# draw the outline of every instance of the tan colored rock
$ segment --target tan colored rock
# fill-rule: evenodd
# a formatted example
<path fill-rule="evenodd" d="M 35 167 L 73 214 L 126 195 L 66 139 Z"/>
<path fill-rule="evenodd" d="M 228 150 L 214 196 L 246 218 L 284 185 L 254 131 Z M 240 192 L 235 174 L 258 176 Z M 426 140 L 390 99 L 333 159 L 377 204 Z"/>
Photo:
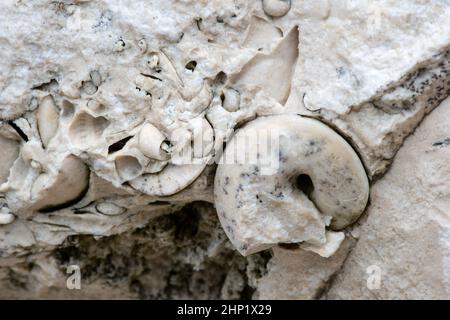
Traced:
<path fill-rule="evenodd" d="M 286 249 L 278 247 L 273 249 L 274 253 L 274 257 L 270 260 L 268 267 L 268 273 L 262 278 L 258 282 L 255 298 L 262 299 L 302 299 L 302 300 L 319 298 L 332 282 L 333 278 L 339 271 L 353 245 L 355 244 L 355 240 L 351 238 L 347 238 L 336 253 L 332 257 L 326 258 L 320 256 L 315 253 L 306 251 L 299 249 Z"/>
<path fill-rule="evenodd" d="M 359 239 L 326 297 L 332 299 L 450 299 L 450 178 L 450 99 L 447 99 L 427 117 L 413 135 L 408 138 L 384 178 L 373 185 L 371 192 L 371 204 L 367 213 L 367 220 L 353 232 L 359 234 Z"/>

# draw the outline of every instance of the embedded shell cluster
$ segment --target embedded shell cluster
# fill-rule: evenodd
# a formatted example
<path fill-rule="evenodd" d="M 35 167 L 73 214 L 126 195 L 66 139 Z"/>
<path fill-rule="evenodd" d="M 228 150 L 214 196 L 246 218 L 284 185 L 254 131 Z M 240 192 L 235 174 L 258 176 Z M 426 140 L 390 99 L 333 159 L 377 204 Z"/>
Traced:
<path fill-rule="evenodd" d="M 367 209 L 371 182 L 383 176 L 406 137 L 413 132 L 423 118 L 449 95 L 450 89 L 448 35 L 450 8 L 443 0 L 429 5 L 419 1 L 381 1 L 374 7 L 363 1 L 306 0 L 218 1 L 65 1 L 55 2 L 43 0 L 28 2 L 8 0 L 0 3 L 0 30 L 14 30 L 0 37 L 0 83 L 0 258 L 9 261 L 28 251 L 47 250 L 60 246 L 68 237 L 80 235 L 109 236 L 140 228 L 156 217 L 172 213 L 191 202 L 204 201 L 214 204 L 220 223 L 232 246 L 244 256 L 272 248 L 308 252 L 326 259 L 338 255 L 354 237 L 353 225 Z M 274 148 L 264 153 L 258 140 L 246 140 L 254 131 L 264 135 Z M 413 23 L 397 19 L 395 11 L 407 15 L 422 12 Z M 256 156 L 255 162 L 227 163 L 231 158 Z M 373 15 L 386 23 L 370 25 Z"/>
<path fill-rule="evenodd" d="M 4 145 L 14 150 L 5 154 L 2 187 L 9 212 L 4 214 L 5 223 L 16 217 L 21 218 L 63 210 L 74 213 L 87 210 L 93 214 L 118 215 L 125 213 L 130 208 L 108 198 L 115 194 L 91 195 L 95 176 L 121 192 L 149 198 L 171 196 L 188 187 L 204 170 L 206 166 L 219 162 L 223 146 L 233 135 L 233 128 L 257 117 L 260 102 L 264 102 L 265 127 L 271 130 L 283 127 L 287 119 L 270 114 L 298 113 L 285 107 L 291 91 L 291 84 L 298 56 L 299 30 L 295 24 L 285 31 L 269 22 L 270 17 L 281 17 L 289 11 L 290 1 L 263 1 L 262 7 L 267 17 L 254 15 L 250 18 L 247 36 L 236 46 L 241 58 L 225 65 L 216 59 L 210 59 L 209 52 L 215 49 L 220 52 L 226 48 L 200 47 L 190 39 L 209 30 L 200 18 L 176 39 L 150 40 L 143 35 L 138 39 L 126 39 L 122 35 L 112 46 L 109 59 L 129 62 L 109 65 L 96 61 L 71 66 L 69 79 L 62 72 L 31 88 L 32 106 L 18 114 L 10 107 L 2 109 Z M 293 177 L 311 172 L 316 189 L 312 195 L 322 214 L 300 189 L 297 198 L 282 200 L 269 215 L 286 221 L 279 227 L 276 221 L 266 221 L 261 217 L 267 214 L 258 209 L 242 214 L 229 205 L 239 197 L 222 186 L 228 166 L 219 164 L 215 185 L 217 205 L 222 215 L 238 213 L 232 224 L 222 221 L 224 229 L 235 234 L 234 225 L 249 237 L 257 236 L 264 228 L 273 238 L 255 240 L 261 248 L 282 242 L 291 243 L 310 242 L 317 245 L 326 243 L 325 228 L 331 223 L 342 230 L 363 212 L 368 196 L 368 185 L 364 170 L 355 152 L 339 135 L 318 122 L 298 117 L 298 123 L 292 123 L 282 141 L 282 149 L 285 153 L 308 140 L 317 141 L 314 152 L 318 153 L 317 159 L 299 159 L 297 163 L 282 164 L 289 168 L 289 179 L 281 180 L 281 169 L 273 173 L 274 180 L 260 181 L 275 188 L 290 185 Z M 241 164 L 230 164 L 235 172 L 230 189 L 254 185 L 241 177 L 245 170 Z M 174 58 L 182 49 L 186 53 L 182 69 Z M 270 29 L 274 39 L 267 40 L 264 28 Z M 243 144 L 240 152 L 247 154 L 252 151 Z M 348 187 L 338 180 L 347 174 Z M 266 50 L 254 49 L 254 44 L 268 46 Z M 249 254 L 242 246 L 233 242 L 240 252 Z M 300 223 L 301 227 L 296 231 L 286 229 L 288 224 L 296 228 Z M 263 201 L 252 197 L 249 206 Z M 344 204 L 354 202 L 355 209 L 346 208 Z M 269 191 L 259 190 L 262 197 L 268 197 Z M 255 222 L 235 222 L 250 219 L 246 214 L 252 216 Z M 331 174 L 337 177 L 329 180 L 320 177 Z M 336 215 L 350 215 L 350 218 L 337 218 Z M 68 18 L 82 11 L 82 6 Z M 309 150 L 300 150 L 296 157 Z M 316 210 L 312 219 L 309 210 Z M 273 69 L 275 74 L 265 78 Z M 253 165 L 260 166 L 259 160 Z"/>

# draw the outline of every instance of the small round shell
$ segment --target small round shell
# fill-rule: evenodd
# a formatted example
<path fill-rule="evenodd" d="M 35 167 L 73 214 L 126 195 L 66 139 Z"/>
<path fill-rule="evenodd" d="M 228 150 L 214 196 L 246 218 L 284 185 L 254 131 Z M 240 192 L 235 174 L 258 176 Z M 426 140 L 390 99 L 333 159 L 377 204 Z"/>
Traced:
<path fill-rule="evenodd" d="M 291 0 L 263 0 L 262 3 L 264 12 L 268 15 L 274 17 L 280 17 L 286 15 L 290 9 L 291 5 Z"/>

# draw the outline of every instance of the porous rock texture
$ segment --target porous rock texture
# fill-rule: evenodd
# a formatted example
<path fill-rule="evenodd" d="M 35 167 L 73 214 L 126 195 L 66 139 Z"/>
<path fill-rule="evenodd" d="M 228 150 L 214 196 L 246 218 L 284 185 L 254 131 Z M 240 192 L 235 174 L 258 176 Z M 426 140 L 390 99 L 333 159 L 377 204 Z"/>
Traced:
<path fill-rule="evenodd" d="M 450 101 L 445 99 L 450 95 L 450 4 L 444 0 L 292 0 L 266 1 L 122 0 L 0 1 L 0 237 L 0 298 L 165 298 L 356 299 L 450 298 Z M 274 243 L 266 250 L 243 257 L 230 243 L 214 209 L 214 176 L 222 151 L 237 130 L 258 117 L 288 114 L 318 119 L 346 139 L 359 156 L 370 181 L 370 200 L 364 213 L 356 223 L 340 230 L 339 237 L 326 232 L 331 240 L 323 247 L 313 247 L 307 243 Z M 68 266 L 78 266 L 81 273 L 81 290 L 67 288 Z M 271 214 L 281 216 L 284 212 L 275 208 Z M 187 149 L 190 162 L 183 159 Z M 253 237 L 251 223 L 247 231 Z"/>

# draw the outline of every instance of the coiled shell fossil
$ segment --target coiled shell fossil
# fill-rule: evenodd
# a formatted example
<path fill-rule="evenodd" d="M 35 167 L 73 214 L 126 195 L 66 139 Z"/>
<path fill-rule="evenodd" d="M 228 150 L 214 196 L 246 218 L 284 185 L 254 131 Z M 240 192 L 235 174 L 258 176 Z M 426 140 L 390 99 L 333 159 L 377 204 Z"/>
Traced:
<path fill-rule="evenodd" d="M 306 242 L 317 245 L 324 244 L 326 240 L 326 227 L 336 230 L 342 229 L 355 221 L 365 209 L 369 193 L 368 181 L 363 165 L 354 150 L 341 136 L 319 121 L 295 115 L 278 115 L 259 118 L 249 123 L 239 130 L 229 143 L 223 155 L 215 177 L 215 203 L 221 224 L 234 246 L 244 255 L 250 254 L 267 248 L 278 243 L 293 243 Z"/>

